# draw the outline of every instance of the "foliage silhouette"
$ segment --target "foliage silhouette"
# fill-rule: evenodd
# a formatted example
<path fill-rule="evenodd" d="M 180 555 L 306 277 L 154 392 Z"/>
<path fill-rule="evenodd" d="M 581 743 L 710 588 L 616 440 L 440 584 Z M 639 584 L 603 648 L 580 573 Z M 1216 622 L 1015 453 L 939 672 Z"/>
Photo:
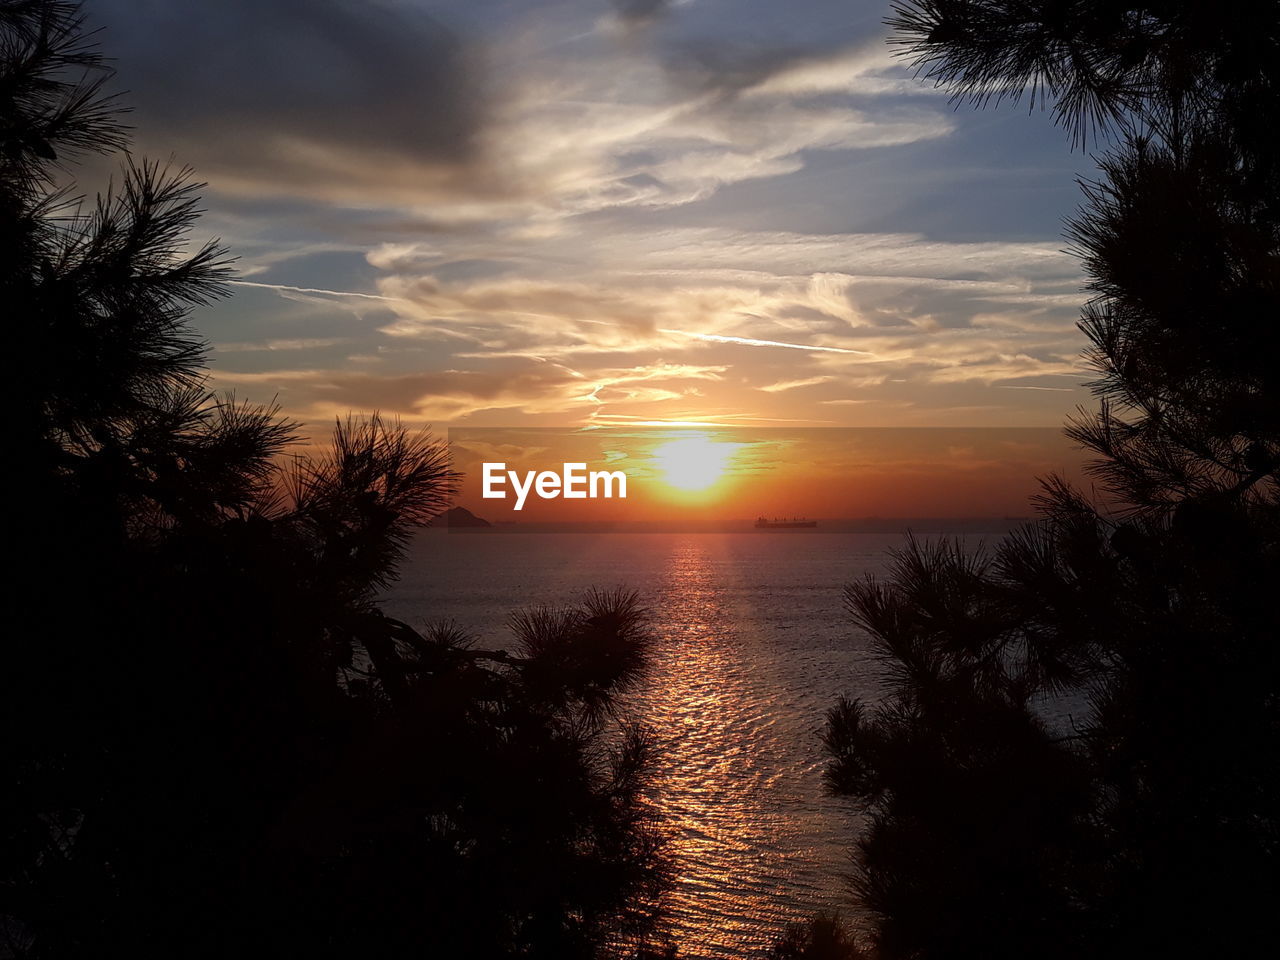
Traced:
<path fill-rule="evenodd" d="M 805 923 L 791 924 L 769 951 L 766 960 L 860 960 L 866 955 L 857 948 L 850 932 L 838 916 L 827 914 L 818 914 Z"/>
<path fill-rule="evenodd" d="M 602 957 L 643 955 L 658 931 L 666 872 L 663 840 L 641 795 L 652 742 L 616 712 L 616 696 L 640 676 L 648 637 L 643 606 L 628 592 L 592 593 L 570 611 L 535 610 L 515 618 L 516 653 L 478 649 L 454 626 L 419 633 L 379 610 L 377 596 L 394 577 L 412 530 L 446 508 L 457 484 L 443 444 L 375 416 L 338 423 L 329 454 L 282 459 L 296 431 L 275 410 L 209 392 L 202 343 L 186 323 L 190 309 L 224 294 L 230 265 L 220 245 L 187 246 L 199 189 L 186 172 L 128 160 L 121 186 L 87 210 L 62 183 L 77 158 L 126 147 L 117 104 L 103 91 L 108 72 L 73 3 L 9 0 L 0 4 L 0 275 L 14 363 L 10 608 L 12 632 L 2 675 L 0 938 L 12 956 L 230 956 L 253 950 L 284 956 Z"/>
<path fill-rule="evenodd" d="M 1280 877 L 1280 648 L 1275 586 L 1280 580 L 1280 332 L 1280 153 L 1263 128 L 1279 114 L 1280 8 L 1273 4 L 1129 3 L 914 0 L 898 4 L 890 24 L 924 73 L 977 103 L 1022 95 L 1046 102 L 1077 137 L 1096 130 L 1116 139 L 1068 232 L 1093 292 L 1082 319 L 1101 408 L 1075 416 L 1067 432 L 1092 453 L 1093 495 L 1049 477 L 1037 502 L 1041 519 L 988 551 L 911 541 L 887 578 L 848 588 L 853 619 L 872 635 L 886 672 L 887 697 L 876 706 L 842 701 L 828 715 L 829 787 L 865 803 L 870 821 L 858 844 L 857 898 L 871 916 L 873 944 L 881 957 L 1043 957 L 1227 954 L 1267 940 Z"/>

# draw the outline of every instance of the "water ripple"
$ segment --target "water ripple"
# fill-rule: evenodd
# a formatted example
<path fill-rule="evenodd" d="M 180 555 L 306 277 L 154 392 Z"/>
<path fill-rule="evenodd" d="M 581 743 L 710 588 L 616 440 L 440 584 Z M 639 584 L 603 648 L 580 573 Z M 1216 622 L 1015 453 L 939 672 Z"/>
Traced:
<path fill-rule="evenodd" d="M 849 624 L 842 604 L 842 585 L 883 568 L 886 548 L 899 542 L 893 535 L 841 534 L 798 536 L 759 534 L 542 534 L 497 536 L 435 535 L 418 544 L 405 577 L 388 600 L 394 615 L 420 620 L 452 617 L 493 643 L 513 605 L 535 601 L 571 603 L 585 586 L 624 584 L 641 590 L 654 612 L 655 646 L 651 672 L 628 706 L 658 734 L 662 748 L 651 797 L 673 834 L 677 878 L 669 905 L 682 957 L 711 959 L 756 957 L 787 923 L 820 909 L 848 908 L 841 877 L 848 872 L 855 813 L 843 802 L 824 796 L 820 783 L 824 762 L 818 737 L 825 711 L 841 693 L 875 694 L 865 641 Z"/>

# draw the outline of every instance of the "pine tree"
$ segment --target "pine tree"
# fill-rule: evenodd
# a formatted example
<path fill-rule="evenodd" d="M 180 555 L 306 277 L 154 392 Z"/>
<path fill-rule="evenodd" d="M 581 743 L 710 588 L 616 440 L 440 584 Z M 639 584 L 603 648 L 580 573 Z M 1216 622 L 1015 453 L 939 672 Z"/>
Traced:
<path fill-rule="evenodd" d="M 1225 955 L 1270 938 L 1270 912 L 1280 890 L 1280 615 L 1273 597 L 1280 561 L 1280 157 L 1268 127 L 1280 113 L 1280 9 L 1273 2 L 1239 4 L 976 0 L 910 0 L 894 7 L 895 38 L 927 76 L 978 104 L 1024 96 L 1052 110 L 1077 138 L 1104 136 L 1111 145 L 1068 233 L 1092 292 L 1080 325 L 1089 342 L 1099 408 L 1074 417 L 1067 432 L 1091 453 L 1092 492 L 1049 477 L 1037 502 L 1040 520 L 984 553 L 949 543 L 908 545 L 888 578 L 849 588 L 852 615 L 873 637 L 886 671 L 887 695 L 878 705 L 842 702 L 828 718 L 829 786 L 866 804 L 870 822 L 859 841 L 858 897 L 872 917 L 874 942 L 884 957 Z M 1074 710 L 1069 727 L 1049 722 L 1047 705 Z"/>

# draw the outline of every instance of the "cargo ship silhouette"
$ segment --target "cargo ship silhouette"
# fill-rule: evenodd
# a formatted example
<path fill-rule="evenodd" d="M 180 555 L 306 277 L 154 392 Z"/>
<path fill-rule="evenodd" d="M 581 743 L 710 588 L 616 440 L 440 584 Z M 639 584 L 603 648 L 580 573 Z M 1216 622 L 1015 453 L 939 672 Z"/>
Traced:
<path fill-rule="evenodd" d="M 755 528 L 770 529 L 812 528 L 817 526 L 817 521 L 803 518 L 779 519 L 770 520 L 762 516 L 755 521 Z"/>

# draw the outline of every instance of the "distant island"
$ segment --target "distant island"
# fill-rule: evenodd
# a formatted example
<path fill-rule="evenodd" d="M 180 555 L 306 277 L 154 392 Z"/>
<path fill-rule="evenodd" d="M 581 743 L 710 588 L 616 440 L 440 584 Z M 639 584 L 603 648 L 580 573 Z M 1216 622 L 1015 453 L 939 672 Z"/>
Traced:
<path fill-rule="evenodd" d="M 490 522 L 474 514 L 462 506 L 455 506 L 433 518 L 426 526 L 430 528 L 486 528 L 492 526 Z"/>

